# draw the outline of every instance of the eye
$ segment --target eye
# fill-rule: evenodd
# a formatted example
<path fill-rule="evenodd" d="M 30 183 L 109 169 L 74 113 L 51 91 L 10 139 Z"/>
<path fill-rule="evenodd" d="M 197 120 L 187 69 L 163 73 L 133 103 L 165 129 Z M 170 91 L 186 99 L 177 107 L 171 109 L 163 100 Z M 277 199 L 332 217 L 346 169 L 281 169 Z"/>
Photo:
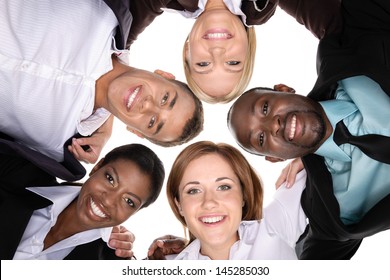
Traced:
<path fill-rule="evenodd" d="M 108 182 L 112 185 L 114 185 L 114 178 L 108 173 L 105 174 L 105 175 Z"/>
<path fill-rule="evenodd" d="M 259 145 L 262 146 L 263 146 L 264 142 L 264 133 L 260 133 L 259 136 Z"/>
<path fill-rule="evenodd" d="M 135 208 L 135 204 L 132 199 L 128 198 L 124 198 L 125 201 L 130 207 Z"/>
<path fill-rule="evenodd" d="M 227 185 L 222 185 L 218 187 L 218 190 L 227 191 L 225 190 L 230 190 L 231 188 L 231 186 Z"/>
<path fill-rule="evenodd" d="M 195 64 L 201 67 L 206 67 L 210 65 L 210 62 L 200 62 L 198 63 Z"/>
<path fill-rule="evenodd" d="M 152 126 L 155 124 L 156 120 L 156 116 L 153 116 L 150 120 L 149 125 L 148 123 L 148 128 L 154 127 Z"/>
<path fill-rule="evenodd" d="M 198 189 L 192 188 L 188 190 L 187 193 L 188 194 L 192 195 L 195 194 L 200 193 L 200 190 Z"/>
<path fill-rule="evenodd" d="M 234 66 L 238 65 L 242 62 L 238 61 L 229 61 L 225 63 L 232 66 Z"/>
<path fill-rule="evenodd" d="M 268 102 L 265 102 L 262 109 L 263 110 L 263 114 L 266 115 L 268 111 Z"/>
<path fill-rule="evenodd" d="M 161 105 L 165 105 L 166 104 L 169 97 L 169 93 L 166 93 L 163 97 L 161 101 Z"/>

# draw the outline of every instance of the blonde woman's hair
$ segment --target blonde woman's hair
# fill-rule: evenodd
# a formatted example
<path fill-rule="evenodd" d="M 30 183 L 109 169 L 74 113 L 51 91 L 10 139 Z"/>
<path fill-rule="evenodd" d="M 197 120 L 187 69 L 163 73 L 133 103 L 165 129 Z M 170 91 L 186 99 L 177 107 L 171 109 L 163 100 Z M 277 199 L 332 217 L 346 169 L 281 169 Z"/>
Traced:
<path fill-rule="evenodd" d="M 248 47 L 246 55 L 246 59 L 244 63 L 243 72 L 240 81 L 231 92 L 224 96 L 213 97 L 205 93 L 193 79 L 190 72 L 190 67 L 188 61 L 186 57 L 186 45 L 188 40 L 188 36 L 184 44 L 183 51 L 183 63 L 184 71 L 188 86 L 195 95 L 201 100 L 210 104 L 223 103 L 227 103 L 233 100 L 241 95 L 246 89 L 251 79 L 253 73 L 255 60 L 256 48 L 256 35 L 254 27 L 246 27 L 247 36 L 248 40 Z"/>
<path fill-rule="evenodd" d="M 261 179 L 240 151 L 231 145 L 224 143 L 216 143 L 209 141 L 200 141 L 186 147 L 177 157 L 171 169 L 167 182 L 166 190 L 167 194 L 167 199 L 174 214 L 184 227 L 186 236 L 187 234 L 187 225 L 176 204 L 175 199 L 180 203 L 179 190 L 179 186 L 183 177 L 184 173 L 191 162 L 205 155 L 216 154 L 222 157 L 230 166 L 240 181 L 243 197 L 245 203 L 242 210 L 242 220 L 259 220 L 262 218 L 263 196 L 263 187 Z M 190 242 L 196 238 L 189 232 Z"/>

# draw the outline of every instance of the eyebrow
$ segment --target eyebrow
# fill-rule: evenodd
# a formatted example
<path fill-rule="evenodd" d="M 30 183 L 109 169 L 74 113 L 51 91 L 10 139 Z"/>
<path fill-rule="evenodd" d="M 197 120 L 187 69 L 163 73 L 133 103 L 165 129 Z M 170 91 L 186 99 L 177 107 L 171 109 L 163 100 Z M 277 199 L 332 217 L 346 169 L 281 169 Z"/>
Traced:
<path fill-rule="evenodd" d="M 126 192 L 131 196 L 132 196 L 139 201 L 140 205 L 142 203 L 141 199 L 139 198 L 141 197 L 139 197 L 135 194 L 131 192 Z"/>
<path fill-rule="evenodd" d="M 172 110 L 177 101 L 177 100 L 179 96 L 178 97 L 178 93 L 176 90 L 174 98 L 171 101 L 168 106 L 168 109 L 171 110 Z M 153 134 L 154 135 L 158 134 L 164 125 L 165 123 L 165 121 L 163 121 L 159 123 L 156 130 Z"/>
<path fill-rule="evenodd" d="M 226 179 L 234 182 L 234 180 L 228 177 L 220 177 L 216 179 L 215 182 L 217 182 L 221 181 L 226 180 Z M 188 185 L 193 185 L 191 184 L 197 185 L 201 183 L 198 181 L 191 181 L 187 183 L 186 183 L 183 188 L 187 186 Z"/>
<path fill-rule="evenodd" d="M 226 179 L 234 182 L 234 180 L 228 177 L 222 177 L 218 178 L 214 181 L 218 182 L 221 181 L 226 180 Z"/>

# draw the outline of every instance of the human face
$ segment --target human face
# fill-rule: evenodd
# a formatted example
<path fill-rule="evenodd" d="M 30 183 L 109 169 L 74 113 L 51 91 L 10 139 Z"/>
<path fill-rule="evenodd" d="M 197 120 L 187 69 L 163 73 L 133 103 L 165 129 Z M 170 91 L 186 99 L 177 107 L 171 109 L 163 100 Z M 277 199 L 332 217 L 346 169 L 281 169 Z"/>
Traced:
<path fill-rule="evenodd" d="M 231 132 L 241 146 L 251 153 L 283 159 L 296 158 L 316 151 L 330 133 L 331 127 L 321 106 L 309 98 L 297 94 L 277 92 L 269 90 L 252 90 L 239 98 L 232 107 L 230 115 L 229 126 Z"/>
<path fill-rule="evenodd" d="M 194 24 L 192 29 L 189 35 L 189 39 L 186 48 L 186 57 L 192 78 L 203 91 L 210 96 L 215 97 L 221 97 L 230 93 L 239 82 L 243 73 L 243 68 L 248 47 L 248 41 L 245 27 L 239 18 L 228 10 L 210 10 L 201 14 Z"/>
<path fill-rule="evenodd" d="M 164 78 L 157 74 L 137 69 L 133 69 L 121 75 L 112 81 L 108 89 L 108 109 L 118 118 L 127 125 L 129 129 L 138 135 L 163 142 L 168 142 L 177 139 L 182 133 L 185 124 L 193 115 L 195 108 L 195 104 L 193 98 L 176 84 L 170 80 Z"/>
<path fill-rule="evenodd" d="M 99 168 L 83 185 L 77 201 L 77 216 L 86 229 L 108 227 L 118 225 L 124 222 L 132 215 L 137 212 L 150 196 L 150 177 L 141 172 L 134 162 L 127 160 L 118 159 Z"/>
<path fill-rule="evenodd" d="M 220 248 L 224 248 L 228 251 L 233 244 L 238 240 L 238 228 L 242 218 L 243 196 L 240 183 L 238 178 L 226 160 L 216 154 L 208 154 L 194 160 L 188 165 L 183 175 L 179 188 L 179 193 L 181 214 L 184 218 L 188 228 L 196 238 L 200 240 L 203 253 L 210 256 L 212 251 Z"/>

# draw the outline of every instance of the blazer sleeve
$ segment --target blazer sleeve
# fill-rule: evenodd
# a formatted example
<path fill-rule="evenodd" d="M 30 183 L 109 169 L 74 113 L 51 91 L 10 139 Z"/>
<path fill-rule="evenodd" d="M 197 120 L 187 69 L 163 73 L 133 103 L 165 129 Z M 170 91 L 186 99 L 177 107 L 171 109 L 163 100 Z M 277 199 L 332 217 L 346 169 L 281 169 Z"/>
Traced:
<path fill-rule="evenodd" d="M 145 28 L 151 24 L 157 16 L 161 15 L 163 12 L 162 8 L 167 8 L 177 10 L 185 10 L 193 12 L 198 9 L 198 0 L 135 0 L 130 2 L 130 11 L 133 17 L 133 22 L 130 31 L 126 46 L 128 49 L 132 45 L 137 38 L 139 34 L 143 32 Z M 173 31 L 165 31 L 168 32 L 175 32 Z"/>
<path fill-rule="evenodd" d="M 322 39 L 325 35 L 334 34 L 341 32 L 343 26 L 343 22 L 341 12 L 341 0 L 279 0 L 279 7 L 287 13 L 296 19 L 297 22 L 305 26 L 313 35 L 319 39 Z"/>
<path fill-rule="evenodd" d="M 274 14 L 276 10 L 277 6 L 279 0 L 242 0 L 241 9 L 247 17 L 246 21 L 247 25 L 260 25 L 266 23 Z"/>

